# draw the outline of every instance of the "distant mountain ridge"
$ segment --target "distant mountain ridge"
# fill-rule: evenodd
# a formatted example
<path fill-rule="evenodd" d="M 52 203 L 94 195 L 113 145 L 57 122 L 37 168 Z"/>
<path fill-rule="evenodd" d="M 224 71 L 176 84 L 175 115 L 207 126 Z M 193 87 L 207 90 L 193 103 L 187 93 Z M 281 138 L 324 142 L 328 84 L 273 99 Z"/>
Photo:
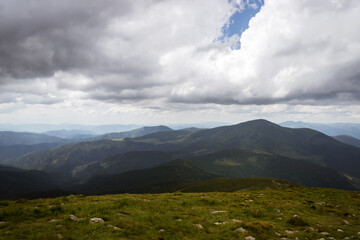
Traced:
<path fill-rule="evenodd" d="M 56 130 L 48 131 L 44 133 L 45 135 L 59 137 L 67 139 L 82 139 L 91 137 L 98 134 L 91 131 L 83 130 L 67 130 L 63 129 L 61 130 Z"/>
<path fill-rule="evenodd" d="M 63 139 L 58 137 L 45 135 L 46 134 L 42 134 L 23 132 L 22 132 L 0 131 L 0 146 L 19 145 L 31 145 L 45 143 L 66 143 L 66 140 Z"/>
<path fill-rule="evenodd" d="M 343 143 L 354 146 L 360 148 L 360 139 L 355 138 L 347 135 L 337 135 L 339 136 L 334 136 L 333 138 Z"/>
<path fill-rule="evenodd" d="M 116 139 L 131 138 L 140 137 L 149 134 L 159 132 L 173 131 L 174 130 L 166 126 L 161 125 L 159 126 L 148 126 L 128 131 L 124 132 L 110 133 L 105 134 L 89 138 L 86 140 L 92 141 L 108 139 Z"/>
<path fill-rule="evenodd" d="M 288 122 L 283 122 L 279 124 L 280 126 L 292 128 L 308 128 L 319 131 L 327 135 L 332 136 L 343 135 L 347 135 L 360 139 L 360 124 L 354 123 L 337 123 L 327 124 L 317 123 L 313 123 L 298 121 L 286 121 Z"/>
<path fill-rule="evenodd" d="M 95 194 L 123 192 L 150 192 L 175 191 L 186 184 L 190 184 L 219 177 L 237 178 L 258 177 L 273 177 L 289 180 L 306 186 L 338 188 L 352 190 L 360 189 L 360 149 L 340 142 L 320 132 L 308 128 L 294 129 L 280 126 L 266 120 L 259 119 L 233 125 L 207 129 L 198 129 L 194 128 L 179 130 L 161 131 L 134 138 L 123 138 L 115 140 L 101 140 L 65 145 L 49 150 L 32 153 L 4 162 L 21 168 L 41 170 L 51 173 L 60 173 L 69 181 L 67 190 Z"/>

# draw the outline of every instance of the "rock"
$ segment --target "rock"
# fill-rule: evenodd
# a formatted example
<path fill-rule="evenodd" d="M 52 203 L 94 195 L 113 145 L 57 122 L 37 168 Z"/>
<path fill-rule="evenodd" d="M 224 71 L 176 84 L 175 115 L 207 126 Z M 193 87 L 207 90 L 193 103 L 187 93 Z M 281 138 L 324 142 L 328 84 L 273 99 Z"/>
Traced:
<path fill-rule="evenodd" d="M 346 220 L 343 220 L 343 224 L 348 225 L 350 224 L 350 222 Z"/>
<path fill-rule="evenodd" d="M 248 236 L 244 238 L 247 240 L 256 240 L 255 237 L 251 236 Z"/>
<path fill-rule="evenodd" d="M 319 238 L 321 239 L 317 239 L 320 240 L 327 240 L 324 238 Z"/>
<path fill-rule="evenodd" d="M 211 213 L 215 214 L 216 213 L 224 213 L 228 211 L 220 210 L 216 210 L 212 209 L 211 212 Z"/>
<path fill-rule="evenodd" d="M 318 230 L 313 227 L 308 227 L 309 230 L 313 232 L 318 232 Z"/>
<path fill-rule="evenodd" d="M 160 229 L 159 232 L 164 232 L 165 230 L 164 229 Z"/>
<path fill-rule="evenodd" d="M 50 222 L 57 222 L 61 220 L 62 219 L 52 219 L 48 222 L 52 223 Z"/>
<path fill-rule="evenodd" d="M 242 221 L 241 220 L 233 219 L 231 220 L 235 223 L 242 223 Z"/>
<path fill-rule="evenodd" d="M 111 225 L 107 225 L 108 227 L 113 229 L 114 230 L 118 231 L 122 229 L 116 226 Z"/>
<path fill-rule="evenodd" d="M 275 235 L 280 236 L 281 236 L 281 234 L 277 232 L 275 232 Z"/>
<path fill-rule="evenodd" d="M 344 240 L 346 240 L 350 239 L 350 237 L 345 237 Z"/>
<path fill-rule="evenodd" d="M 57 236 L 60 240 L 61 239 L 64 237 L 60 234 L 57 234 Z"/>
<path fill-rule="evenodd" d="M 319 234 L 326 236 L 330 234 L 327 232 L 320 232 Z"/>
<path fill-rule="evenodd" d="M 280 239 L 282 240 L 286 240 L 288 238 L 284 237 L 282 238 Z"/>
<path fill-rule="evenodd" d="M 60 228 L 64 227 L 62 226 L 64 225 L 58 225 L 55 227 Z"/>
<path fill-rule="evenodd" d="M 275 209 L 275 212 L 280 213 L 281 211 L 279 209 Z"/>
<path fill-rule="evenodd" d="M 90 218 L 89 222 L 92 223 L 102 223 L 105 221 L 103 219 L 99 218 Z"/>
<path fill-rule="evenodd" d="M 234 231 L 239 232 L 244 234 L 248 232 L 248 231 L 241 227 L 239 228 L 238 228 Z"/>
<path fill-rule="evenodd" d="M 203 226 L 200 224 L 193 224 L 194 226 L 200 229 L 203 229 Z"/>
<path fill-rule="evenodd" d="M 79 221 L 82 219 L 80 218 L 79 218 L 73 215 L 70 215 L 69 218 L 70 220 L 75 221 Z"/>
<path fill-rule="evenodd" d="M 226 221 L 222 222 L 216 222 L 213 224 L 218 225 L 222 225 L 230 223 Z"/>
<path fill-rule="evenodd" d="M 290 234 L 294 234 L 294 231 L 289 230 L 285 230 L 285 233 Z"/>
<path fill-rule="evenodd" d="M 337 229 L 337 232 L 343 232 L 343 230 L 341 229 Z"/>
<path fill-rule="evenodd" d="M 7 224 L 5 223 L 7 222 L 1 221 L 0 222 L 0 226 Z"/>
<path fill-rule="evenodd" d="M 179 222 L 183 220 L 181 219 L 177 219 L 174 221 L 179 221 Z"/>

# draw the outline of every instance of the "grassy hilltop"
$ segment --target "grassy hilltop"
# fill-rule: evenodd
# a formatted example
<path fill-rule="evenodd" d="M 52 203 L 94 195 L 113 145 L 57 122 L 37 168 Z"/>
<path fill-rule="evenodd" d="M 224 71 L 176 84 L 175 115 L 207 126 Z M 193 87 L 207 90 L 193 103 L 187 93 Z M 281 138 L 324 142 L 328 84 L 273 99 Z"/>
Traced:
<path fill-rule="evenodd" d="M 267 189 L 250 191 L 230 192 L 184 193 L 180 192 L 159 194 L 130 194 L 95 196 L 87 196 L 79 195 L 49 199 L 6 201 L 0 201 L 0 239 L 258 239 L 360 239 L 360 192 L 315 188 L 291 187 L 283 189 Z M 89 223 L 90 218 L 103 218 L 103 223 Z M 72 220 L 69 215 L 74 215 Z"/>

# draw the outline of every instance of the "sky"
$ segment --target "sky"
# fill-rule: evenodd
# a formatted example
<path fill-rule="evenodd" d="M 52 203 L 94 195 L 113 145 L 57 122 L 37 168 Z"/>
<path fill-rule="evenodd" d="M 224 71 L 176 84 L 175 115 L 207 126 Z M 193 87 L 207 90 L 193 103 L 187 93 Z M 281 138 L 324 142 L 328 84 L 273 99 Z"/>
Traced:
<path fill-rule="evenodd" d="M 276 122 L 291 120 L 313 122 L 360 122 L 360 1 L 356 0 L 133 0 L 0 0 L 0 123 L 18 123 L 141 124 L 209 122 L 224 122 L 235 123 L 253 119 L 263 118 Z"/>

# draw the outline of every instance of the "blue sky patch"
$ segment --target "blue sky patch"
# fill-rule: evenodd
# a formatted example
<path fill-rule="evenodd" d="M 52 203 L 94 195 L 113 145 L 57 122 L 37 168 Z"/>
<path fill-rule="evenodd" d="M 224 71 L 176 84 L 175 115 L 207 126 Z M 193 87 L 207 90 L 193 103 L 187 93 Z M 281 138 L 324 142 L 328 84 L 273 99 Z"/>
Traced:
<path fill-rule="evenodd" d="M 218 40 L 222 41 L 236 34 L 240 36 L 249 26 L 249 23 L 250 19 L 258 13 L 260 9 L 263 4 L 262 1 L 256 1 L 257 6 L 258 5 L 257 9 L 250 6 L 246 6 L 245 10 L 241 12 L 235 12 L 231 17 L 229 21 L 229 24 L 224 26 L 223 29 L 223 36 Z M 240 47 L 240 42 L 236 44 L 235 49 L 239 49 Z M 250 0 L 249 4 L 255 3 L 255 1 L 251 1 Z"/>

